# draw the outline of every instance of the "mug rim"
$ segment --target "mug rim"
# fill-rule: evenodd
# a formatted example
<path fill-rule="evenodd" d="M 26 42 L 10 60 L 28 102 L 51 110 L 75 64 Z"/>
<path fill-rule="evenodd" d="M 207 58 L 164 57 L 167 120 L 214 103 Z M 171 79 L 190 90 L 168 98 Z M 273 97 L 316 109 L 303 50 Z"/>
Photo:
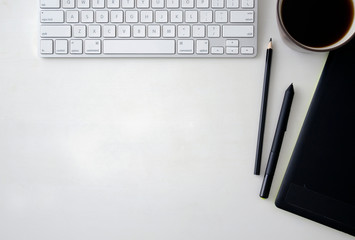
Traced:
<path fill-rule="evenodd" d="M 301 43 L 294 38 L 287 30 L 281 17 L 281 3 L 285 0 L 278 0 L 277 3 L 277 21 L 279 25 L 282 29 L 283 33 L 286 34 L 287 38 L 290 40 L 299 47 L 308 50 L 316 52 L 327 52 L 331 50 L 334 50 L 343 46 L 349 42 L 355 35 L 355 30 L 351 30 L 355 27 L 355 0 L 352 0 L 354 8 L 354 16 L 350 27 L 347 33 L 340 39 L 338 41 L 324 47 L 318 47 L 320 48 L 315 47 L 311 47 Z M 347 36 L 350 31 L 353 31 L 350 36 L 351 37 L 347 37 Z"/>

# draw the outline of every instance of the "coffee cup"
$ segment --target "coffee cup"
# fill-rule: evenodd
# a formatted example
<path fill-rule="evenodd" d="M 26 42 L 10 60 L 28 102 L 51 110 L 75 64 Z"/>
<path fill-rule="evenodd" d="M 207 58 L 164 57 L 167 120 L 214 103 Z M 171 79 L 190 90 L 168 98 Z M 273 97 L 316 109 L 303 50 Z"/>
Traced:
<path fill-rule="evenodd" d="M 305 52 L 313 51 L 318 52 L 323 52 L 332 50 L 340 47 L 346 44 L 355 34 L 355 21 L 354 17 L 355 7 L 355 0 L 278 0 L 277 5 L 277 21 L 281 36 L 285 43 L 290 47 L 298 51 Z"/>

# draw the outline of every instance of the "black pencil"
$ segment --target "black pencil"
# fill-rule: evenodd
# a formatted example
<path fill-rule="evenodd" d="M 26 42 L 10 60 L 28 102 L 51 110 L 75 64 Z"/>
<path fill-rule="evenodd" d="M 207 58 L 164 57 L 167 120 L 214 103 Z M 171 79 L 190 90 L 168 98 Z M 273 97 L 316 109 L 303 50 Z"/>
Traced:
<path fill-rule="evenodd" d="M 264 81 L 262 97 L 260 116 L 259 123 L 258 137 L 257 144 L 255 163 L 254 170 L 254 174 L 256 175 L 260 175 L 261 159 L 262 155 L 263 143 L 265 124 L 267 106 L 268 96 L 269 84 L 271 67 L 272 57 L 272 39 L 270 39 L 267 49 L 266 54 L 266 59 L 264 77 Z"/>

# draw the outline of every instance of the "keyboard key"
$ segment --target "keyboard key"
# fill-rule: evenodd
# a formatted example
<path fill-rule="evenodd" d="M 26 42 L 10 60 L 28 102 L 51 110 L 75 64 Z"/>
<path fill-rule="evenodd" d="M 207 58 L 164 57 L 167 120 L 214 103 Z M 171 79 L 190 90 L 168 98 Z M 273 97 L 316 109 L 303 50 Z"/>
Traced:
<path fill-rule="evenodd" d="M 227 0 L 227 8 L 239 8 L 239 0 Z"/>
<path fill-rule="evenodd" d="M 85 40 L 85 53 L 88 54 L 100 54 L 101 52 L 101 40 Z"/>
<path fill-rule="evenodd" d="M 226 54 L 234 55 L 238 54 L 238 47 L 226 47 Z"/>
<path fill-rule="evenodd" d="M 79 21 L 79 13 L 78 11 L 68 10 L 67 12 L 66 10 L 67 17 L 66 15 L 67 20 L 65 20 L 69 23 L 78 23 Z"/>
<path fill-rule="evenodd" d="M 224 6 L 224 0 L 211 0 L 212 2 L 212 8 L 223 8 Z"/>
<path fill-rule="evenodd" d="M 223 37 L 250 37 L 250 38 L 254 36 L 254 30 L 253 26 L 244 26 L 230 25 L 227 25 L 223 26 Z"/>
<path fill-rule="evenodd" d="M 73 54 L 82 54 L 83 52 L 83 41 L 81 40 L 71 40 L 70 45 L 70 53 Z"/>
<path fill-rule="evenodd" d="M 81 18 L 81 22 L 84 23 L 93 23 L 94 21 L 94 12 L 92 11 L 82 11 Z"/>
<path fill-rule="evenodd" d="M 53 54 L 53 41 L 51 40 L 41 40 L 40 49 L 41 54 Z"/>
<path fill-rule="evenodd" d="M 254 0 L 242 0 L 242 8 L 254 8 Z"/>
<path fill-rule="evenodd" d="M 218 25 L 209 25 L 207 28 L 207 36 L 210 38 L 216 38 L 220 37 L 220 26 Z"/>
<path fill-rule="evenodd" d="M 67 38 L 71 37 L 71 26 L 69 25 L 66 25 L 62 26 L 41 26 L 40 35 L 41 37 L 46 38 L 63 38 Z"/>
<path fill-rule="evenodd" d="M 71 9 L 69 8 L 74 8 L 75 6 L 75 0 L 62 0 L 62 7 L 64 8 Z"/>
<path fill-rule="evenodd" d="M 234 47 L 238 47 L 239 45 L 239 41 L 237 40 L 230 39 L 232 40 L 226 40 L 226 46 Z"/>
<path fill-rule="evenodd" d="M 193 37 L 200 38 L 206 37 L 205 36 L 205 25 L 194 25 L 193 28 L 192 32 Z"/>
<path fill-rule="evenodd" d="M 179 0 L 167 0 L 167 8 L 179 8 Z"/>
<path fill-rule="evenodd" d="M 207 40 L 197 40 L 196 43 L 197 41 L 196 48 L 196 53 L 199 54 L 208 54 L 209 52 L 209 41 Z"/>
<path fill-rule="evenodd" d="M 164 0 L 151 0 L 152 8 L 163 8 L 164 6 Z"/>
<path fill-rule="evenodd" d="M 142 23 L 152 23 L 153 21 L 153 11 L 142 11 L 140 12 L 141 14 L 140 19 Z"/>
<path fill-rule="evenodd" d="M 197 0 L 197 4 L 196 2 L 197 6 L 197 8 L 208 8 L 209 6 L 209 0 Z"/>
<path fill-rule="evenodd" d="M 254 12 L 252 11 L 231 11 L 230 14 L 230 22 L 233 23 L 250 23 L 254 22 Z"/>
<path fill-rule="evenodd" d="M 123 11 L 119 10 L 115 11 L 117 10 L 113 11 L 111 11 L 110 16 L 111 22 L 114 23 L 122 23 L 123 21 Z"/>
<path fill-rule="evenodd" d="M 227 11 L 215 11 L 215 22 L 218 23 L 227 23 L 228 21 L 228 15 Z"/>
<path fill-rule="evenodd" d="M 188 25 L 179 25 L 178 28 L 178 37 L 183 38 L 189 38 L 191 34 L 190 26 Z"/>
<path fill-rule="evenodd" d="M 188 23 L 197 23 L 198 19 L 198 12 L 196 11 L 186 11 L 185 14 L 185 19 L 186 17 L 185 22 Z"/>
<path fill-rule="evenodd" d="M 168 12 L 166 11 L 156 11 L 156 15 L 155 20 L 157 23 L 167 23 L 168 21 Z"/>
<path fill-rule="evenodd" d="M 104 40 L 104 45 L 103 52 L 106 54 L 175 54 L 175 40 L 154 40 L 146 39 L 144 40 Z"/>
<path fill-rule="evenodd" d="M 131 35 L 131 30 L 129 25 L 119 25 L 118 28 L 118 37 L 130 37 Z"/>
<path fill-rule="evenodd" d="M 200 22 L 203 23 L 212 23 L 213 16 L 213 12 L 211 11 L 200 11 Z"/>
<path fill-rule="evenodd" d="M 252 47 L 242 47 L 241 50 L 241 54 L 247 55 L 251 55 L 254 54 L 254 48 Z"/>
<path fill-rule="evenodd" d="M 44 23 L 63 23 L 64 21 L 64 12 L 62 11 L 41 11 L 41 22 Z"/>
<path fill-rule="evenodd" d="M 171 11 L 171 23 L 182 23 L 183 21 L 183 12 L 181 11 Z"/>
<path fill-rule="evenodd" d="M 137 0 L 137 8 L 149 8 L 149 0 Z"/>
<path fill-rule="evenodd" d="M 55 46 L 56 52 L 56 54 L 67 54 L 68 52 L 68 41 L 66 40 L 56 40 Z"/>
<path fill-rule="evenodd" d="M 135 3 L 134 0 L 122 0 L 122 1 L 121 5 L 122 3 L 122 8 L 134 8 L 135 5 L 133 4 Z"/>
<path fill-rule="evenodd" d="M 105 0 L 92 0 L 92 7 L 95 8 L 104 8 L 105 6 Z"/>
<path fill-rule="evenodd" d="M 116 26 L 114 25 L 107 25 L 103 26 L 103 37 L 109 38 L 113 38 L 116 37 Z"/>
<path fill-rule="evenodd" d="M 75 25 L 73 28 L 73 36 L 76 38 L 83 38 L 87 36 L 86 33 L 86 26 L 84 25 Z"/>
<path fill-rule="evenodd" d="M 133 28 L 133 37 L 142 38 L 146 36 L 146 29 L 145 25 L 134 25 Z"/>
<path fill-rule="evenodd" d="M 90 7 L 90 3 L 89 0 L 78 0 L 77 3 L 77 7 L 80 8 L 88 8 Z"/>
<path fill-rule="evenodd" d="M 163 28 L 163 37 L 167 38 L 171 38 L 175 37 L 176 33 L 175 35 L 175 25 L 164 25 Z"/>
<path fill-rule="evenodd" d="M 88 26 L 88 37 L 91 38 L 97 38 L 101 37 L 101 26 L 99 25 L 92 25 Z"/>
<path fill-rule="evenodd" d="M 59 8 L 60 6 L 60 0 L 41 0 L 40 4 L 41 8 L 47 8 L 45 9 L 55 8 Z"/>
<path fill-rule="evenodd" d="M 156 38 L 161 36 L 160 29 L 160 25 L 149 25 L 148 28 L 148 37 Z"/>
<path fill-rule="evenodd" d="M 138 11 L 126 11 L 125 13 L 126 15 L 126 19 L 124 20 L 128 23 L 137 23 L 138 21 Z"/>
<path fill-rule="evenodd" d="M 109 17 L 109 12 L 107 11 L 96 11 L 96 22 L 99 23 L 108 23 L 109 20 L 108 15 Z"/>
<path fill-rule="evenodd" d="M 181 0 L 181 7 L 184 8 L 193 8 L 194 6 L 194 0 Z"/>
<path fill-rule="evenodd" d="M 107 7 L 112 9 L 113 8 L 119 8 L 120 4 L 119 6 L 119 0 L 107 0 Z"/>
<path fill-rule="evenodd" d="M 212 47 L 211 49 L 211 53 L 215 55 L 220 55 L 224 53 L 224 48 L 222 47 Z"/>
<path fill-rule="evenodd" d="M 178 48 L 178 53 L 181 54 L 193 54 L 193 40 L 178 40 L 177 46 Z"/>

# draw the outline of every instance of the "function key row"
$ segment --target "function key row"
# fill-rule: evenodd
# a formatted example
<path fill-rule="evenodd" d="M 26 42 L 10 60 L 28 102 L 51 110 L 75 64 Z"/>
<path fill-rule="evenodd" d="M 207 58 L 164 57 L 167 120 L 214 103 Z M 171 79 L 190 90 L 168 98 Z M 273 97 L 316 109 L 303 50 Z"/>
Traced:
<path fill-rule="evenodd" d="M 51 9 L 66 8 L 64 9 L 77 8 L 82 9 L 93 8 L 98 9 L 109 8 L 113 9 L 118 8 L 148 8 L 152 5 L 152 8 L 180 8 L 178 7 L 187 8 L 210 8 L 208 7 L 217 8 L 238 8 L 251 9 L 255 7 L 254 0 L 47 0 L 41 0 L 40 5 L 41 9 Z M 195 1 L 197 2 L 195 7 Z"/>

